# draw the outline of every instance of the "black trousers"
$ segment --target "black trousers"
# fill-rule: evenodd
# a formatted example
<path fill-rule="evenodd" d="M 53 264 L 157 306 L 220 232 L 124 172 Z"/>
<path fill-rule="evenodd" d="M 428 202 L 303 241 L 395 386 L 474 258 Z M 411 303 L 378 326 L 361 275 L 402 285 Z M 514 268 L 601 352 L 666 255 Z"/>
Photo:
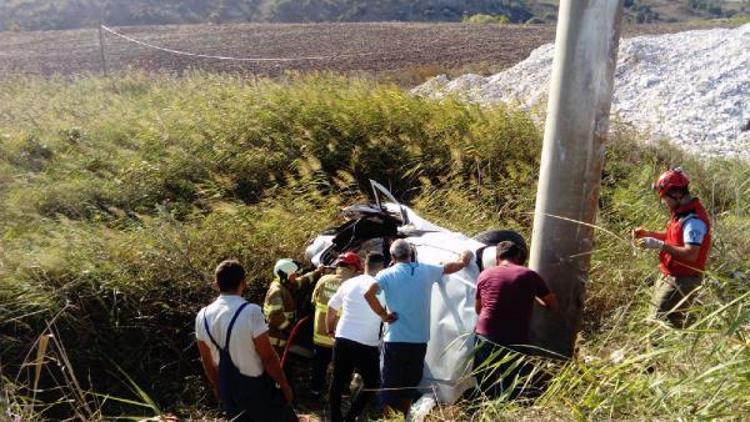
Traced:
<path fill-rule="evenodd" d="M 265 422 L 269 421 L 288 422 L 296 422 L 298 419 L 291 405 L 287 403 L 281 391 L 270 376 L 265 373 L 259 377 L 248 377 L 237 373 L 231 383 L 231 389 L 227 394 L 223 403 L 223 407 L 229 419 L 242 422 Z"/>
<path fill-rule="evenodd" d="M 333 353 L 333 378 L 329 395 L 330 411 L 332 422 L 338 422 L 343 420 L 341 409 L 341 398 L 344 390 L 350 382 L 355 368 L 363 379 L 365 389 L 353 398 L 351 407 L 346 416 L 346 421 L 353 421 L 361 414 L 368 402 L 374 395 L 374 391 L 366 391 L 366 389 L 376 389 L 380 384 L 379 351 L 376 346 L 369 346 L 343 338 L 336 338 Z"/>
<path fill-rule="evenodd" d="M 327 371 L 331 361 L 333 348 L 329 347 L 314 345 L 313 353 L 313 361 L 311 387 L 312 391 L 316 393 L 321 393 L 325 387 Z"/>
<path fill-rule="evenodd" d="M 384 405 L 392 407 L 398 407 L 406 400 L 412 401 L 418 394 L 417 388 L 422 379 L 427 346 L 426 343 L 385 342 L 383 349 L 383 364 L 382 373 L 384 390 L 381 395 Z"/>

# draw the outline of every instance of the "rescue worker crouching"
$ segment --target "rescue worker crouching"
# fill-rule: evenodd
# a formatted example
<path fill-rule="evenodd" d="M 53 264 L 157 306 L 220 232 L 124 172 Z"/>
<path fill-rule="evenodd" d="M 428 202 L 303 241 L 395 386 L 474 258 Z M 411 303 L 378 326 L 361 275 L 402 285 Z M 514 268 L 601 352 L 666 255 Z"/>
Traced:
<path fill-rule="evenodd" d="M 301 266 L 292 259 L 285 258 L 277 261 L 274 267 L 274 279 L 269 288 L 264 299 L 263 312 L 268 322 L 270 341 L 277 353 L 281 356 L 286 345 L 293 327 L 297 320 L 297 304 L 295 298 L 295 293 L 303 289 L 309 284 L 314 284 L 323 270 L 319 269 L 304 275 L 300 275 Z M 296 353 L 305 354 L 300 350 L 292 350 Z"/>
<path fill-rule="evenodd" d="M 327 370 L 331 361 L 334 339 L 327 331 L 327 320 L 328 302 L 335 294 L 343 282 L 361 272 L 361 263 L 357 254 L 353 252 L 345 252 L 335 262 L 336 270 L 334 274 L 329 274 L 320 278 L 313 292 L 312 301 L 315 307 L 313 340 L 314 346 L 313 369 L 311 388 L 311 396 L 319 397 L 325 386 Z"/>

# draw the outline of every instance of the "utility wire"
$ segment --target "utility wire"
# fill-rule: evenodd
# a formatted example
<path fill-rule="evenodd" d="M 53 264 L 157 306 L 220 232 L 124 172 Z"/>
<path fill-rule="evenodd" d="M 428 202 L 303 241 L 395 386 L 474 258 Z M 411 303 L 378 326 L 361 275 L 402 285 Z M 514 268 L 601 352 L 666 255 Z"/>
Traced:
<path fill-rule="evenodd" d="M 135 44 L 145 47 L 180 56 L 210 59 L 226 61 L 259 62 L 281 62 L 304 61 L 318 61 L 348 57 L 358 57 L 372 55 L 376 53 L 364 53 L 318 56 L 282 57 L 237 57 L 201 54 L 188 52 L 159 46 L 142 41 L 118 32 L 111 28 L 101 24 L 101 29 L 115 36 Z"/>

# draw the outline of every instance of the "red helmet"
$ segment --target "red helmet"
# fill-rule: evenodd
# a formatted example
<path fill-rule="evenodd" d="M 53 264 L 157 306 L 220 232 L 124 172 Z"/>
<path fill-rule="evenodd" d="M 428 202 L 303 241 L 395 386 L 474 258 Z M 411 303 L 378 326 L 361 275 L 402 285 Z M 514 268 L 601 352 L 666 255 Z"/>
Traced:
<path fill-rule="evenodd" d="M 661 196 L 665 195 L 672 189 L 688 188 L 689 183 L 689 179 L 680 167 L 672 169 L 662 174 L 653 185 L 653 189 Z"/>
<path fill-rule="evenodd" d="M 336 267 L 337 266 L 343 265 L 355 268 L 358 272 L 362 269 L 360 260 L 359 256 L 355 253 L 350 251 L 343 254 L 338 257 L 335 263 Z"/>

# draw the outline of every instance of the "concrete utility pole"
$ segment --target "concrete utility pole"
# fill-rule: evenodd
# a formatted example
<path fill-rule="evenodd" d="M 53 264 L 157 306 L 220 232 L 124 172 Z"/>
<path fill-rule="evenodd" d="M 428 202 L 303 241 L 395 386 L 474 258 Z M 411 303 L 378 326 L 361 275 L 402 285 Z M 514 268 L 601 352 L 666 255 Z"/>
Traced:
<path fill-rule="evenodd" d="M 541 274 L 559 298 L 562 316 L 557 316 L 542 310 L 536 310 L 532 324 L 532 341 L 536 346 L 567 356 L 572 356 L 580 326 L 594 236 L 592 225 L 595 223 L 609 119 L 623 7 L 623 0 L 561 0 L 557 28 L 555 50 L 551 80 L 530 256 L 530 266 Z"/>

